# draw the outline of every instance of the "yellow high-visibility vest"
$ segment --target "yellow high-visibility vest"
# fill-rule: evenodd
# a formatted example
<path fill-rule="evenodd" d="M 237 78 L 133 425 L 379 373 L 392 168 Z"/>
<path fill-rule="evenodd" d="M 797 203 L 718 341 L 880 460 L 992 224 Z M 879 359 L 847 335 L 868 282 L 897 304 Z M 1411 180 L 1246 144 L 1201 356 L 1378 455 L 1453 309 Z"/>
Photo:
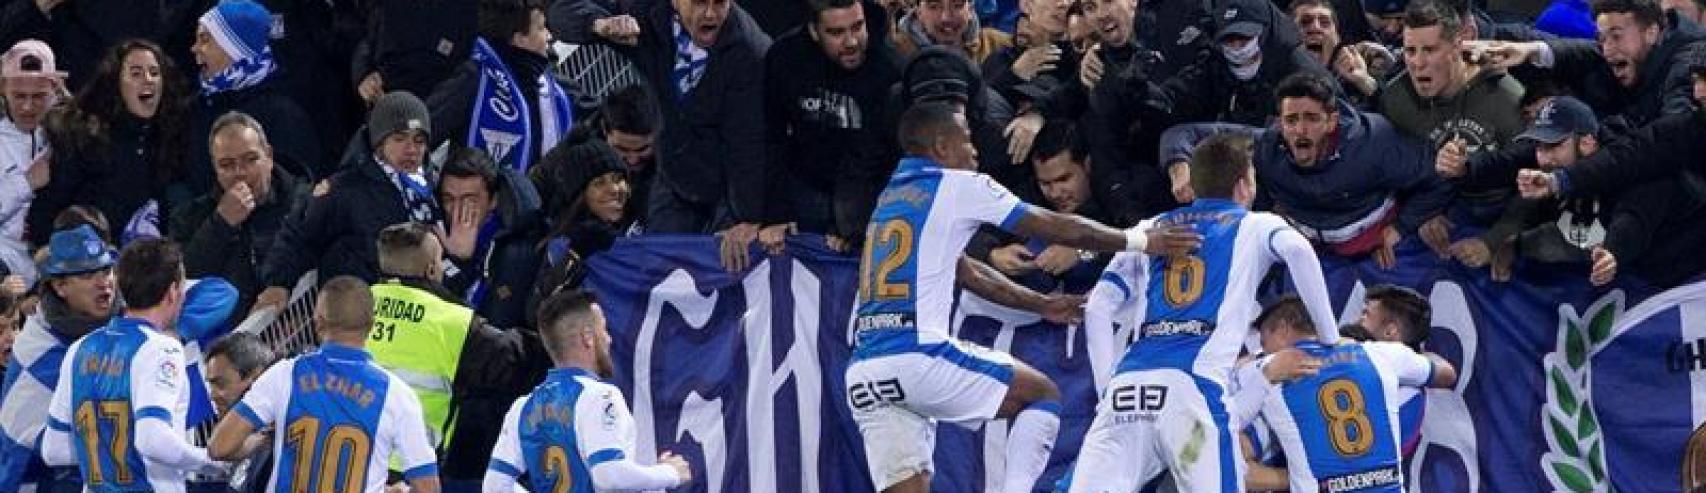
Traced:
<path fill-rule="evenodd" d="M 474 312 L 467 307 L 442 299 L 430 292 L 405 285 L 395 279 L 371 285 L 371 292 L 374 298 L 374 323 L 367 346 L 376 363 L 409 385 L 419 398 L 424 420 L 434 447 L 440 447 L 449 442 L 453 429 L 451 418 L 452 387 Z"/>

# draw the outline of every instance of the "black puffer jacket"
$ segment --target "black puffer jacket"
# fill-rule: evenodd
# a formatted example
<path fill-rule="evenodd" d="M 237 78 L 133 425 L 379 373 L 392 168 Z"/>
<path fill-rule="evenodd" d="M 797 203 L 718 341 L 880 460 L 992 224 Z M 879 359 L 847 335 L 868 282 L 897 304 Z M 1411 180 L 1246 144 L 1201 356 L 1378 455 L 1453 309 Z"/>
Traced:
<path fill-rule="evenodd" d="M 106 146 L 89 140 L 77 145 L 66 145 L 56 138 L 51 180 L 38 193 L 29 210 L 27 227 L 32 244 L 45 244 L 53 231 L 53 218 L 72 205 L 93 206 L 104 215 L 116 234 L 148 200 L 164 200 L 163 190 L 170 173 L 161 172 L 160 149 L 161 127 L 153 122 L 134 117 L 127 111 L 120 111 L 120 116 L 107 125 Z M 170 204 L 160 203 L 161 211 L 169 211 Z"/>
<path fill-rule="evenodd" d="M 170 236 L 184 247 L 184 263 L 187 277 L 217 276 L 230 281 L 238 290 L 241 298 L 233 316 L 240 318 L 246 315 L 259 292 L 266 287 L 261 269 L 288 217 L 299 213 L 309 200 L 309 187 L 285 171 L 285 167 L 275 163 L 271 179 L 272 192 L 261 201 L 242 224 L 235 226 L 229 224 L 216 212 L 224 190 L 211 192 L 175 209 L 171 216 Z"/>

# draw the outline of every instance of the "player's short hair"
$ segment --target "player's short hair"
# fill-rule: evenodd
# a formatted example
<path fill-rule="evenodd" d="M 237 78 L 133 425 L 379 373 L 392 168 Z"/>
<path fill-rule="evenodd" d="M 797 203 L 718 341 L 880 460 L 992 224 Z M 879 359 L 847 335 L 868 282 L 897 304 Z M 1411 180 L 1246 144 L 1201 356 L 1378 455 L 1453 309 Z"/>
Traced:
<path fill-rule="evenodd" d="M 1228 198 L 1232 197 L 1239 179 L 1247 177 L 1252 171 L 1250 147 L 1251 141 L 1247 136 L 1229 133 L 1222 133 L 1211 136 L 1198 144 L 1191 157 L 1190 170 L 1192 188 L 1198 197 L 1211 198 Z"/>
<path fill-rule="evenodd" d="M 211 360 L 217 357 L 224 357 L 235 369 L 241 377 L 248 378 L 264 370 L 273 363 L 275 356 L 271 348 L 257 335 L 245 332 L 233 332 L 217 340 L 207 351 L 205 359 Z"/>
<path fill-rule="evenodd" d="M 1403 21 L 1405 29 L 1415 29 L 1439 26 L 1442 39 L 1455 39 L 1462 30 L 1462 22 L 1458 13 L 1442 0 L 1420 0 L 1409 3 L 1404 12 Z"/>
<path fill-rule="evenodd" d="M 1062 119 L 1057 119 L 1046 122 L 1035 138 L 1032 150 L 1031 159 L 1038 160 L 1047 160 L 1068 152 L 1071 160 L 1080 164 L 1084 164 L 1089 154 L 1089 143 L 1083 133 L 1079 131 L 1076 123 L 1070 120 Z"/>
<path fill-rule="evenodd" d="M 179 288 L 184 278 L 183 256 L 177 245 L 169 240 L 157 238 L 149 238 L 132 242 L 121 253 L 117 264 L 116 275 L 119 292 L 131 309 L 147 309 L 159 306 L 165 299 L 170 290 Z"/>
<path fill-rule="evenodd" d="M 1258 330 L 1263 330 L 1271 322 L 1288 325 L 1295 331 L 1301 334 L 1310 335 L 1317 334 L 1317 330 L 1309 316 L 1306 308 L 1300 297 L 1294 294 L 1287 294 L 1266 305 L 1253 323 Z"/>
<path fill-rule="evenodd" d="M 1400 323 L 1402 342 L 1414 348 L 1426 340 L 1431 327 L 1431 306 L 1428 300 L 1414 289 L 1388 284 L 1383 284 L 1370 287 L 1365 296 L 1365 302 L 1379 301 L 1383 309 Z"/>
<path fill-rule="evenodd" d="M 536 314 L 538 328 L 543 344 L 549 353 L 555 356 L 568 348 L 571 342 L 570 335 L 591 328 L 593 308 L 597 298 L 590 292 L 579 289 L 567 289 L 553 294 L 540 304 Z"/>
<path fill-rule="evenodd" d="M 1361 342 L 1366 342 L 1375 341 L 1376 339 L 1368 329 L 1360 323 L 1350 323 L 1340 326 L 1340 335 L 1345 338 Z"/>
<path fill-rule="evenodd" d="M 433 232 L 424 223 L 406 222 L 387 226 L 379 232 L 376 239 L 377 251 L 381 270 L 384 274 L 399 276 L 419 276 L 426 272 L 429 265 L 441 261 L 423 246 L 430 240 L 435 241 Z"/>
<path fill-rule="evenodd" d="M 600 110 L 604 131 L 608 132 L 613 130 L 635 135 L 654 135 L 661 124 L 662 118 L 657 101 L 645 85 L 636 83 L 625 86 L 606 97 Z"/>
<path fill-rule="evenodd" d="M 927 101 L 913 105 L 902 114 L 898 127 L 898 139 L 904 151 L 910 154 L 925 154 L 945 135 L 961 126 L 958 116 L 961 110 L 956 105 L 941 101 Z"/>
<path fill-rule="evenodd" d="M 356 277 L 344 275 L 333 278 L 321 287 L 316 301 L 318 310 L 323 316 L 321 329 L 343 333 L 367 333 L 373 326 L 375 305 L 369 284 Z"/>

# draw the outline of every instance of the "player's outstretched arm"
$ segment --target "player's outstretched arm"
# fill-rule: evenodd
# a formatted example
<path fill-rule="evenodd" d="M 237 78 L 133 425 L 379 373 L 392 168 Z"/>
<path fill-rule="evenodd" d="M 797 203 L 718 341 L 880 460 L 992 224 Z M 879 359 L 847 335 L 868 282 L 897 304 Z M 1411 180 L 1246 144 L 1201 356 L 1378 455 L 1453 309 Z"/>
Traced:
<path fill-rule="evenodd" d="M 1308 240 L 1290 227 L 1279 230 L 1272 235 L 1269 245 L 1273 252 L 1286 266 L 1291 279 L 1322 341 L 1331 344 L 1339 339 L 1338 324 L 1332 313 L 1332 307 L 1318 258 Z"/>
<path fill-rule="evenodd" d="M 1074 323 L 1083 319 L 1083 298 L 1079 296 L 1051 296 L 1038 293 L 1014 282 L 993 267 L 980 261 L 962 255 L 958 260 L 956 278 L 959 285 L 983 298 L 1000 305 L 1037 313 L 1052 321 L 1062 323 Z"/>
<path fill-rule="evenodd" d="M 1195 249 L 1201 243 L 1201 237 L 1190 226 L 1172 226 L 1142 229 L 1135 228 L 1122 231 L 1076 215 L 1059 213 L 1036 207 L 1029 207 L 1015 225 L 1015 232 L 1027 237 L 1044 239 L 1048 243 L 1101 252 L 1140 251 L 1156 255 L 1182 253 Z"/>
<path fill-rule="evenodd" d="M 1458 376 L 1455 367 L 1448 361 L 1436 354 L 1432 353 L 1425 353 L 1424 355 L 1432 365 L 1433 370 L 1431 378 L 1428 383 L 1428 387 L 1439 388 L 1451 388 L 1455 385 Z"/>

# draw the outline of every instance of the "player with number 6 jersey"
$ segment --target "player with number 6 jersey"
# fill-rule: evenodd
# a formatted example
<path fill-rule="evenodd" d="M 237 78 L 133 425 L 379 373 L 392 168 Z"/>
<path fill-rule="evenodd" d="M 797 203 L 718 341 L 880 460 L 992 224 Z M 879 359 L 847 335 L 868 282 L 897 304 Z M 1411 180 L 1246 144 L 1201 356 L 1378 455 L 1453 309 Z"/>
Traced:
<path fill-rule="evenodd" d="M 61 375 L 49 406 L 47 429 L 42 439 L 44 462 L 50 466 L 78 465 L 86 492 L 158 491 L 185 492 L 185 473 L 210 471 L 217 467 L 205 451 L 188 444 L 184 430 L 190 395 L 189 381 L 184 370 L 184 351 L 174 329 L 185 295 L 181 252 L 168 241 L 152 239 L 133 242 L 120 255 L 117 270 L 118 287 L 130 303 L 123 315 L 71 345 L 59 369 Z"/>
<path fill-rule="evenodd" d="M 1234 422 L 1226 389 L 1258 308 L 1257 287 L 1274 262 L 1282 262 L 1307 303 L 1312 320 L 1335 329 L 1319 264 L 1310 243 L 1277 216 L 1246 210 L 1256 191 L 1247 140 L 1220 134 L 1201 143 L 1190 161 L 1191 181 L 1198 201 L 1146 221 L 1138 226 L 1191 225 L 1204 236 L 1201 248 L 1186 255 L 1138 257 L 1112 279 L 1126 279 L 1123 303 L 1134 303 L 1137 338 L 1120 359 L 1078 455 L 1070 492 L 1132 492 L 1165 471 L 1170 471 L 1180 491 L 1240 493 L 1244 490 L 1243 465 L 1235 437 L 1241 424 Z M 1090 354 L 1106 354 L 1113 338 L 1106 334 L 1087 335 Z M 1336 330 L 1322 335 L 1325 340 L 1337 339 Z"/>
<path fill-rule="evenodd" d="M 414 493 L 436 493 L 439 489 L 435 449 L 430 445 L 418 398 L 405 382 L 378 366 L 364 347 L 373 323 L 371 287 L 352 276 L 339 276 L 322 287 L 315 308 L 315 328 L 323 344 L 316 351 L 278 363 L 261 374 L 237 406 L 221 419 L 210 442 L 210 454 L 219 459 L 236 460 L 252 454 L 269 428 L 275 461 L 269 492 L 327 491 L 380 493 L 386 487 L 388 459 L 394 455 L 402 457 L 402 475 Z"/>
<path fill-rule="evenodd" d="M 999 304 L 1039 312 L 1052 319 L 1073 321 L 1081 311 L 1079 298 L 1042 296 L 1013 284 L 991 267 L 962 257 L 966 243 L 981 225 L 991 224 L 1055 244 L 1096 251 L 1181 251 L 1196 246 L 1197 235 L 1187 228 L 1118 231 L 1076 216 L 1055 213 L 1025 204 L 992 179 L 975 171 L 975 153 L 961 107 L 944 102 L 921 102 L 901 117 L 900 138 L 908 156 L 902 160 L 879 198 L 866 235 L 855 321 L 856 348 L 845 374 L 849 404 L 863 436 L 873 482 L 883 492 L 928 490 L 935 420 L 970 424 L 1000 418 L 1013 419 L 1001 491 L 1029 492 L 1045 466 L 1059 426 L 1059 392 L 1047 377 L 1008 355 L 952 339 L 948 332 L 955 288 L 958 284 Z"/>

